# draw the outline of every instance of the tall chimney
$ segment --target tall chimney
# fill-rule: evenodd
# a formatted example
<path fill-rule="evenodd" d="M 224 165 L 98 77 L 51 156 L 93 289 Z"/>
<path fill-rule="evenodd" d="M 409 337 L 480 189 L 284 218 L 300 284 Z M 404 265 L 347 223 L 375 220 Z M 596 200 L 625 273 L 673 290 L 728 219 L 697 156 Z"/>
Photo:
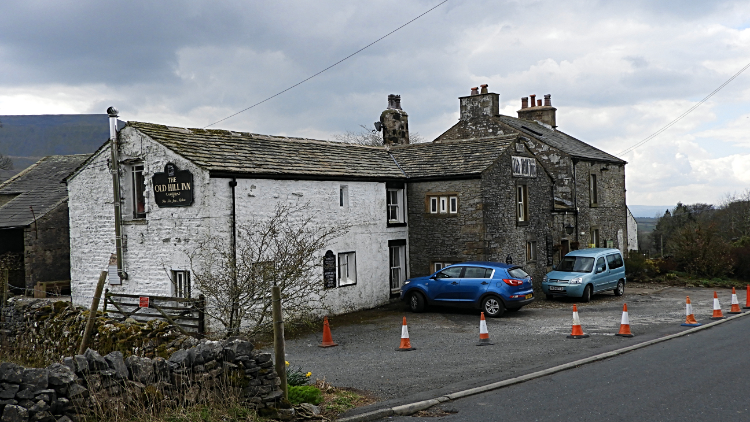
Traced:
<path fill-rule="evenodd" d="M 381 113 L 380 122 L 383 132 L 383 141 L 384 145 L 404 145 L 409 144 L 408 121 L 408 114 L 401 109 L 401 99 L 400 95 L 389 94 L 388 99 L 388 106 L 386 110 Z"/>
<path fill-rule="evenodd" d="M 551 94 L 546 94 L 544 97 L 544 102 L 535 99 L 536 95 L 530 95 L 530 104 L 528 108 L 526 105 L 526 97 L 522 97 L 521 109 L 517 111 L 519 120 L 520 119 L 531 121 L 536 121 L 556 129 L 556 108 L 552 107 L 551 102 Z"/>
<path fill-rule="evenodd" d="M 478 92 L 479 88 L 475 87 L 471 89 L 471 96 L 459 97 L 460 103 L 460 120 L 464 121 L 479 117 L 494 116 L 499 115 L 499 94 L 488 92 L 488 84 L 481 84 L 481 93 Z"/>
<path fill-rule="evenodd" d="M 528 97 L 522 97 L 521 100 L 521 109 L 529 108 L 528 107 Z"/>

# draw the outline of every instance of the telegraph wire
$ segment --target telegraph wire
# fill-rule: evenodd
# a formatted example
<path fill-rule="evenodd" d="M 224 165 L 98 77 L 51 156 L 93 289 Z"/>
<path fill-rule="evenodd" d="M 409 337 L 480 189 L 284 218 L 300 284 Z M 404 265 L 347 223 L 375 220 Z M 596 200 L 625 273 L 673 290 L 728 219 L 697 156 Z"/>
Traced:
<path fill-rule="evenodd" d="M 412 23 L 428 13 L 446 3 L 449 0 L 443 0 L 443 1 L 402 25 L 376 40 L 354 52 L 344 58 L 307 78 L 271 96 L 248 107 L 242 110 L 208 125 L 204 126 L 203 129 L 207 128 L 224 121 L 249 110 L 286 92 L 300 85 L 338 65 L 375 44 Z"/>
<path fill-rule="evenodd" d="M 671 127 L 689 114 L 717 93 L 746 70 L 750 67 L 750 62 L 741 69 L 717 88 L 705 97 L 682 114 L 663 127 L 641 141 L 626 149 L 618 153 L 617 155 L 622 156 L 632 151 L 648 142 Z"/>

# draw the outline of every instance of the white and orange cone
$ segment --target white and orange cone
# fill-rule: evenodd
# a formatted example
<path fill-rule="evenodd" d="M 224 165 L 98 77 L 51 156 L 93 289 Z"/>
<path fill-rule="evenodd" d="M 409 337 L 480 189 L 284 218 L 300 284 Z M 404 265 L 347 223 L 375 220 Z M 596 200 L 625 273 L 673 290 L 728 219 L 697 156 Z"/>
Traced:
<path fill-rule="evenodd" d="M 713 313 L 711 319 L 716 320 L 725 318 L 722 313 L 717 293 L 714 291 L 713 309 Z"/>
<path fill-rule="evenodd" d="M 403 317 L 402 330 L 400 347 L 395 350 L 398 351 L 407 351 L 416 350 L 416 348 L 412 347 L 410 341 L 406 319 L 407 318 Z"/>
<path fill-rule="evenodd" d="M 567 336 L 567 338 L 578 339 L 584 338 L 588 338 L 589 336 L 588 334 L 584 334 L 581 326 L 579 317 L 576 305 L 573 305 L 573 320 L 572 331 L 571 335 Z"/>
<path fill-rule="evenodd" d="M 628 337 L 635 337 L 631 332 L 630 328 L 628 312 L 626 303 L 625 305 L 624 303 L 622 316 L 621 321 L 621 325 L 619 331 L 615 336 Z"/>
<path fill-rule="evenodd" d="M 736 288 L 732 287 L 732 291 L 731 306 L 730 311 L 727 313 L 732 314 L 738 314 L 742 313 L 739 304 L 735 289 Z"/>
<path fill-rule="evenodd" d="M 746 294 L 746 305 L 742 308 L 745 309 L 750 309 L 750 284 L 747 285 Z"/>
<path fill-rule="evenodd" d="M 485 318 L 484 312 L 482 312 L 480 319 L 480 330 L 479 341 L 477 344 L 477 346 L 493 345 L 494 343 L 490 342 L 489 335 Z"/>
<path fill-rule="evenodd" d="M 319 346 L 324 348 L 337 346 L 337 343 L 333 342 L 330 329 L 329 322 L 327 316 L 324 319 L 323 335 L 322 342 Z"/>
<path fill-rule="evenodd" d="M 703 325 L 698 323 L 693 314 L 691 302 L 688 295 L 686 298 L 686 318 L 685 322 L 680 325 L 684 326 L 695 327 Z"/>

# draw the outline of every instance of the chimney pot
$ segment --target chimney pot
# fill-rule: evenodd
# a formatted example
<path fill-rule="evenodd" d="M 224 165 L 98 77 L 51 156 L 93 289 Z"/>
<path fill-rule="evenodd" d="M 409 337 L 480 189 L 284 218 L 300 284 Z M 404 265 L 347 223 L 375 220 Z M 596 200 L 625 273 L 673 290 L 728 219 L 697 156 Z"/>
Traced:
<path fill-rule="evenodd" d="M 528 108 L 528 97 L 522 97 L 521 100 L 522 103 L 521 106 L 522 109 Z"/>
<path fill-rule="evenodd" d="M 401 110 L 400 99 L 400 95 L 390 94 L 388 96 L 388 105 L 387 109 L 394 109 Z"/>
<path fill-rule="evenodd" d="M 536 103 L 536 98 L 535 100 L 536 95 L 535 94 L 531 94 L 533 95 L 530 95 L 530 107 L 534 107 Z"/>
<path fill-rule="evenodd" d="M 551 106 L 551 94 L 545 94 L 544 97 L 544 106 Z"/>
<path fill-rule="evenodd" d="M 480 88 L 476 87 L 472 87 L 471 89 L 471 93 L 472 97 L 474 95 L 478 95 L 479 93 L 478 89 Z"/>
<path fill-rule="evenodd" d="M 481 87 L 481 94 L 487 94 L 488 92 L 488 84 L 483 84 L 479 86 Z"/>
<path fill-rule="evenodd" d="M 542 100 L 540 99 L 538 100 L 537 101 L 537 106 L 541 107 L 542 105 Z"/>

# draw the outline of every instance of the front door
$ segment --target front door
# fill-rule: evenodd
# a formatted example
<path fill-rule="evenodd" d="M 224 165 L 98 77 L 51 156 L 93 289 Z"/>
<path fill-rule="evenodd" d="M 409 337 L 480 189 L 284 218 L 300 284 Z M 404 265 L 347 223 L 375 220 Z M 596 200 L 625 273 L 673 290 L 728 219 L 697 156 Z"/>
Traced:
<path fill-rule="evenodd" d="M 461 274 L 464 267 L 449 267 L 437 273 L 436 278 L 429 282 L 429 293 L 433 301 L 442 302 L 456 302 L 460 300 L 460 290 Z"/>
<path fill-rule="evenodd" d="M 594 291 L 599 291 L 604 290 L 608 287 L 609 279 L 609 273 L 604 256 L 597 259 L 594 270 L 595 272 L 592 278 L 592 282 L 594 286 Z"/>
<path fill-rule="evenodd" d="M 490 280 L 493 270 L 480 267 L 466 267 L 466 268 L 460 282 L 460 297 L 462 301 L 476 302 L 487 289 L 491 280 Z"/>

